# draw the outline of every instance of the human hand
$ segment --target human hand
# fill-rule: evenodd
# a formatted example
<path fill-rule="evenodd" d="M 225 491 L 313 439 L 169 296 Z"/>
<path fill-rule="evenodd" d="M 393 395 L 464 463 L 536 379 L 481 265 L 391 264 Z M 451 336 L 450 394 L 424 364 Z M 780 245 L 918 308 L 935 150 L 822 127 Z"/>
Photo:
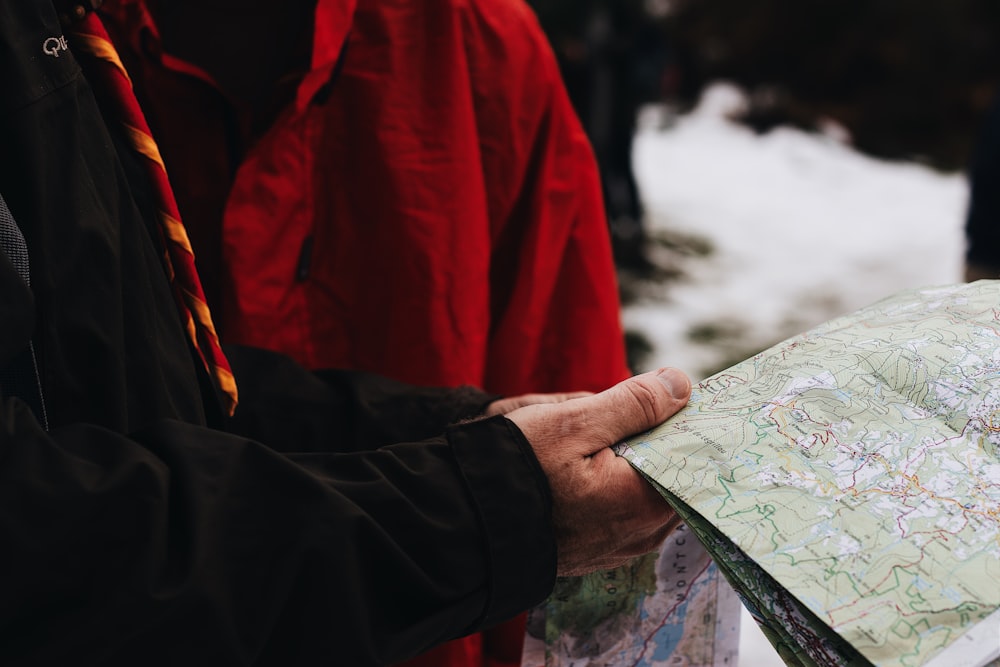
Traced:
<path fill-rule="evenodd" d="M 538 404 L 559 403 L 569 400 L 593 395 L 592 392 L 583 392 L 553 393 L 534 393 L 499 399 L 490 403 L 484 411 L 483 416 L 488 417 L 506 414 L 521 407 Z"/>
<path fill-rule="evenodd" d="M 686 404 L 691 392 L 690 380 L 678 369 L 662 369 L 633 377 L 599 394 L 554 404 L 532 404 L 506 414 L 526 436 L 549 480 L 553 498 L 553 520 L 557 546 L 557 572 L 560 576 L 579 575 L 597 570 L 614 568 L 637 556 L 653 551 L 681 521 L 665 501 L 624 458 L 619 457 L 609 448 L 627 436 L 645 431 L 665 421 Z"/>

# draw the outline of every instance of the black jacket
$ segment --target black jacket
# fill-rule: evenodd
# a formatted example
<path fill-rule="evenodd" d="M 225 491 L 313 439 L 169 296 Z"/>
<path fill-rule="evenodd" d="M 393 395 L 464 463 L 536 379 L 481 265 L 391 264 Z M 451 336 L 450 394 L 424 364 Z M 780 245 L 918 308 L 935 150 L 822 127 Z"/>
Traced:
<path fill-rule="evenodd" d="M 0 191 L 23 232 L 31 259 L 30 289 L 0 251 L 0 367 L 11 362 L 33 339 L 50 430 L 45 431 L 25 401 L 5 395 L 0 406 L 0 665 L 300 665 L 366 665 L 401 660 L 432 645 L 507 618 L 543 599 L 553 584 L 555 557 L 547 483 L 527 443 L 511 421 L 500 418 L 447 426 L 480 410 L 490 398 L 475 390 L 416 389 L 364 374 L 333 371 L 309 374 L 283 357 L 252 349 L 227 350 L 242 394 L 236 418 L 224 423 L 205 377 L 193 361 L 163 273 L 155 228 L 137 167 L 103 116 L 70 51 L 42 47 L 62 33 L 49 0 L 0 0 Z"/>
<path fill-rule="evenodd" d="M 970 193 L 965 223 L 966 244 L 966 263 L 983 271 L 989 271 L 995 276 L 1000 274 L 1000 192 L 996 186 L 1000 175 L 1000 95 L 997 95 L 984 119 L 969 169 L 969 181 Z"/>

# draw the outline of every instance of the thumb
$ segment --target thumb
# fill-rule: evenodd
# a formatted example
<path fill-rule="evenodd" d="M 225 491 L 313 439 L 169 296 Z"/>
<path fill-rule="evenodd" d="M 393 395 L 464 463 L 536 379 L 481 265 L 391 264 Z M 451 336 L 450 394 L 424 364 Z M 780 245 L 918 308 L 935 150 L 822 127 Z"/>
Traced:
<path fill-rule="evenodd" d="M 599 451 L 604 446 L 616 443 L 627 437 L 650 429 L 662 423 L 681 409 L 688 401 L 691 391 L 690 379 L 681 371 L 673 368 L 663 368 L 632 377 L 599 394 L 579 400 L 590 402 L 585 408 L 591 414 L 608 416 L 599 422 L 606 431 L 600 439 L 589 439 L 592 449 L 586 455 Z"/>
<path fill-rule="evenodd" d="M 665 421 L 687 403 L 691 392 L 691 383 L 683 372 L 672 368 L 663 369 L 635 376 L 601 393 L 555 404 L 532 404 L 509 412 L 505 416 L 516 424 L 531 444 L 544 469 L 550 455 L 557 460 L 570 452 L 577 457 L 588 457 L 620 441 L 624 438 L 647 430 Z"/>

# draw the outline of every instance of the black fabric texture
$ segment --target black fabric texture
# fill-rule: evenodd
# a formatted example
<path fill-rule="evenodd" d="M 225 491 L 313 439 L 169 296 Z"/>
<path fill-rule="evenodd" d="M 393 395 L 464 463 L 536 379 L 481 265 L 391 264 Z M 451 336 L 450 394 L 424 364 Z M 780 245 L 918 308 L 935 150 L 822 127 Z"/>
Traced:
<path fill-rule="evenodd" d="M 499 397 L 471 387 L 456 388 L 414 387 L 379 376 L 355 371 L 323 370 L 304 377 L 301 367 L 285 356 L 258 349 L 241 346 L 226 346 L 225 351 L 239 383 L 241 402 L 227 430 L 252 437 L 279 451 L 306 451 L 302 448 L 326 442 L 334 435 L 339 437 L 339 451 L 362 451 L 399 441 L 428 438 L 440 434 L 452 423 L 480 415 L 488 404 Z M 392 420 L 380 419 L 379 415 L 392 415 Z M 335 404 L 335 397 L 347 397 Z"/>
<path fill-rule="evenodd" d="M 48 424 L 43 395 L 33 344 L 30 340 L 12 359 L 0 366 L 0 395 L 18 397 L 27 402 L 40 422 L 47 428 Z M 11 262 L 19 278 L 30 288 L 30 268 L 29 257 L 23 236 L 1 195 L 0 195 L 0 250 Z"/>
<path fill-rule="evenodd" d="M 996 97 L 982 126 L 969 171 L 970 195 L 965 228 L 967 244 L 966 257 L 968 263 L 1000 272 L 1000 190 L 997 185 L 1000 174 L 1000 96 Z"/>
<path fill-rule="evenodd" d="M 7 256 L 21 279 L 30 286 L 30 275 L 29 258 L 26 245 L 22 234 L 7 206 L 5 201 L 0 195 L 0 248 Z"/>
<path fill-rule="evenodd" d="M 0 252 L 0 316 L 0 320 L 3 324 L 0 328 L 0 367 L 5 365 L 28 346 L 34 326 L 35 311 L 33 294 L 17 272 L 13 265 L 4 253 Z"/>
<path fill-rule="evenodd" d="M 0 90 L 4 91 L 0 98 L 0 113 L 20 109 L 66 85 L 78 75 L 79 67 L 75 60 L 69 55 L 62 29 L 49 3 L 17 1 L 0 3 L 0 29 L 4 33 L 0 45 Z"/>
<path fill-rule="evenodd" d="M 386 664 L 404 659 L 428 647 L 524 609 L 549 593 L 554 565 L 546 505 L 529 458 L 509 441 L 503 418 L 463 425 L 434 440 L 392 445 L 367 454 L 279 454 L 250 440 L 168 420 L 128 438 L 94 425 L 73 425 L 44 433 L 22 403 L 12 401 L 0 416 L 0 530 L 5 537 L 4 568 L 0 574 L 0 665 L 150 665 L 211 664 L 240 665 Z M 500 464 L 509 466 L 502 495 L 492 499 L 481 489 L 471 498 L 471 485 L 495 478 Z M 478 460 L 466 479 L 453 455 L 456 445 Z M 516 534 L 487 534 L 496 524 L 517 522 Z M 520 578 L 507 588 L 495 589 L 516 571 Z"/>
<path fill-rule="evenodd" d="M 0 165 L 0 190 L 23 233 L 30 257 L 37 324 L 33 336 L 51 426 L 85 420 L 127 433 L 163 416 L 201 423 L 205 417 L 197 373 L 161 263 L 159 251 L 137 206 L 113 141 L 88 86 L 69 50 L 52 57 L 39 51 L 46 35 L 62 35 L 52 4 L 31 0 L 0 5 L 0 42 L 5 50 L 24 48 L 15 60 L 27 63 L 22 70 L 0 69 L 0 88 L 6 92 L 26 85 L 30 92 L 11 96 L 31 100 L 28 104 L 0 111 L 0 143 L 5 153 Z"/>
<path fill-rule="evenodd" d="M 536 522 L 551 526 L 551 497 L 546 478 L 525 437 L 511 421 L 501 416 L 452 427 L 446 433 L 469 486 L 480 491 L 475 497 L 487 536 L 514 534 Z M 515 590 L 523 584 L 527 573 L 548 571 L 550 578 L 541 585 L 542 590 L 551 590 L 555 581 L 556 548 L 552 540 L 542 540 L 530 546 L 527 551 L 516 542 L 500 539 L 489 543 L 492 583 L 490 590 L 495 592 Z M 501 594 L 490 599 L 481 624 L 488 626 L 512 617 L 520 611 L 521 600 L 508 600 Z M 511 514 L 508 501 L 522 496 L 531 497 L 536 494 L 546 499 L 530 516 Z M 533 471 L 517 479 L 517 484 L 498 478 L 495 472 L 498 467 L 502 469 Z M 497 447 L 496 443 L 513 440 L 518 447 Z"/>
<path fill-rule="evenodd" d="M 374 665 L 395 662 L 533 605 L 551 590 L 555 561 L 547 483 L 523 437 L 503 417 L 460 425 L 438 435 L 449 421 L 478 412 L 491 398 L 475 390 L 418 390 L 368 376 L 332 371 L 315 375 L 271 354 L 249 352 L 233 355 L 251 387 L 241 406 L 245 436 L 205 428 L 201 386 L 148 225 L 89 87 L 68 52 L 37 56 L 38 37 L 59 33 L 55 11 L 48 0 L 0 4 L 0 147 L 0 191 L 22 231 L 30 259 L 30 290 L 5 253 L 0 253 L 0 360 L 10 360 L 34 337 L 52 426 L 47 432 L 24 401 L 4 396 L 0 406 L 0 665 Z"/>

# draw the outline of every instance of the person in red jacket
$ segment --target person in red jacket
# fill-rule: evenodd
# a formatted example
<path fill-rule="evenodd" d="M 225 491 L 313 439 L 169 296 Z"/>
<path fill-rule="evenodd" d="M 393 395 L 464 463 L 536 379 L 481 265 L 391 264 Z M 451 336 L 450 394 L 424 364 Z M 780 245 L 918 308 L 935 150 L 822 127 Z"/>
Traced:
<path fill-rule="evenodd" d="M 281 351 L 310 368 L 355 368 L 422 385 L 475 385 L 497 394 L 598 390 L 627 377 L 616 280 L 596 163 L 561 81 L 556 62 L 532 12 L 523 3 L 445 0 L 323 0 L 286 6 L 250 1 L 109 0 L 102 9 L 162 150 L 193 243 L 209 301 L 225 341 Z M 519 665 L 524 621 L 441 648 L 421 665 Z"/>

